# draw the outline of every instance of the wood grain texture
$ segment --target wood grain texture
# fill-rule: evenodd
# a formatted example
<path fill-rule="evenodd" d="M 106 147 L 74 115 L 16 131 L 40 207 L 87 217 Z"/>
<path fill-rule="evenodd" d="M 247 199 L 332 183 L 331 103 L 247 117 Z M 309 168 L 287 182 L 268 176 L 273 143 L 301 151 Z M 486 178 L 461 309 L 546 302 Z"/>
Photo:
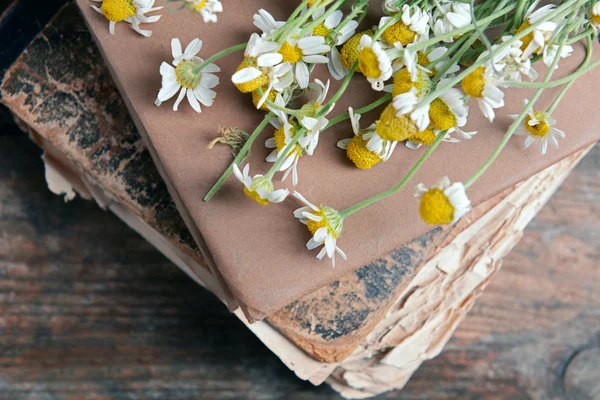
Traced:
<path fill-rule="evenodd" d="M 0 136 L 0 399 L 116 399 L 330 399 L 338 397 L 327 387 L 316 388 L 295 378 L 244 326 L 211 295 L 197 286 L 116 218 L 98 209 L 93 203 L 79 200 L 67 205 L 46 190 L 39 151 L 26 137 Z M 527 231 L 521 244 L 505 262 L 502 271 L 488 288 L 440 357 L 425 363 L 401 393 L 390 393 L 380 398 L 409 399 L 598 399 L 600 332 L 600 206 L 600 149 L 598 145 L 576 170 Z"/>

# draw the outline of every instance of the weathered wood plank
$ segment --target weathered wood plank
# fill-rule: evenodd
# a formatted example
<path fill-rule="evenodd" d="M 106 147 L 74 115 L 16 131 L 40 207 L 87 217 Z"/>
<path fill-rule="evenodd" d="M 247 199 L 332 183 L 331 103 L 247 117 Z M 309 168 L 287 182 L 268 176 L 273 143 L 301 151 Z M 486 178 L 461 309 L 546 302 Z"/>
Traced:
<path fill-rule="evenodd" d="M 337 398 L 327 387 L 314 388 L 296 378 L 210 294 L 197 286 L 115 217 L 98 209 L 93 203 L 80 200 L 67 204 L 46 190 L 38 150 L 24 137 L 0 136 L 0 399 L 138 399 L 261 398 L 324 399 Z M 403 392 L 386 394 L 380 398 L 411 399 L 498 398 L 525 399 L 597 399 L 597 383 L 600 377 L 596 356 L 600 347 L 600 247 L 600 208 L 600 149 L 598 145 L 574 172 L 565 185 L 533 223 L 524 238 L 439 358 L 425 363 Z"/>

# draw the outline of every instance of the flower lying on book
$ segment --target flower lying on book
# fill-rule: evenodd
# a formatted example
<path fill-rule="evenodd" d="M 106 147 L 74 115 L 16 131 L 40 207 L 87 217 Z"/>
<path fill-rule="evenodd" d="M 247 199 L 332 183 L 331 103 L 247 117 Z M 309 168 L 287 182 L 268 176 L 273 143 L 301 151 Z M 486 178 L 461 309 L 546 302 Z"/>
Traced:
<path fill-rule="evenodd" d="M 449 177 L 442 177 L 434 187 L 428 189 L 423 183 L 417 186 L 415 195 L 420 202 L 420 207 L 419 209 L 421 217 L 426 223 L 433 225 L 439 225 L 450 224 L 456 222 L 471 210 L 471 204 L 465 192 L 464 184 L 460 183 L 451 184 Z"/>
<path fill-rule="evenodd" d="M 600 28 L 600 1 L 565 0 L 541 7 L 538 0 L 500 1 L 380 0 L 384 13 L 376 24 L 360 27 L 373 0 L 305 0 L 300 3 L 287 21 L 277 21 L 267 10 L 259 10 L 252 19 L 259 32 L 250 34 L 249 42 L 220 51 L 210 61 L 245 49 L 244 56 L 231 80 L 240 92 L 251 94 L 253 105 L 267 114 L 237 155 L 233 167 L 226 172 L 205 198 L 209 200 L 233 171 L 244 184 L 245 194 L 262 204 L 283 200 L 283 191 L 274 190 L 272 182 L 276 174 L 292 175 L 292 184 L 298 184 L 298 167 L 313 155 L 321 137 L 342 122 L 349 120 L 354 136 L 337 142 L 358 169 L 384 168 L 382 163 L 407 149 L 396 146 L 402 142 L 421 153 L 419 160 L 400 177 L 397 185 L 341 211 L 328 207 L 317 207 L 298 194 L 305 207 L 296 211 L 295 216 L 306 224 L 313 237 L 308 244 L 309 250 L 324 246 L 318 256 L 334 258 L 335 253 L 343 254 L 337 245 L 344 219 L 403 190 L 418 171 L 443 143 L 462 143 L 476 134 L 466 129 L 472 119 L 468 104 L 478 104 L 481 113 L 492 124 L 505 105 L 505 93 L 516 87 L 535 89 L 530 101 L 507 129 L 503 139 L 488 136 L 485 140 L 498 140 L 498 144 L 487 160 L 463 183 L 452 183 L 446 177 L 431 188 L 418 185 L 419 214 L 427 224 L 454 224 L 472 208 L 466 191 L 488 170 L 514 135 L 526 134 L 525 148 L 537 141 L 541 153 L 546 153 L 549 144 L 554 147 L 565 134 L 556 128 L 551 115 L 576 79 L 600 64 L 592 55 L 592 46 Z M 251 147 L 270 121 L 275 127 L 265 145 L 272 150 L 266 160 L 273 164 L 264 176 L 248 177 L 247 166 L 242 174 L 237 168 L 245 159 Z M 369 83 L 378 100 L 332 117 L 328 116 L 358 75 Z M 573 53 L 573 44 L 586 41 L 587 53 L 578 69 L 558 79 L 553 76 L 561 61 Z M 322 64 L 328 64 L 330 75 L 341 82 L 335 93 L 328 94 L 330 87 L 313 76 L 317 71 L 326 72 Z M 547 89 L 562 87 L 547 110 L 533 111 L 536 103 Z M 360 117 L 372 111 L 375 122 L 367 127 L 360 128 Z M 364 81 L 352 101 L 363 101 Z M 535 63 L 545 64 L 543 79 L 539 79 Z M 173 95 L 177 88 L 171 86 L 162 96 Z M 320 178 L 329 171 L 324 169 L 316 175 Z"/>
<path fill-rule="evenodd" d="M 206 23 L 211 22 L 217 22 L 217 13 L 223 12 L 223 8 L 222 3 L 218 0 L 185 0 L 185 5 L 188 10 L 192 12 L 200 14 Z"/>
<path fill-rule="evenodd" d="M 155 104 L 159 106 L 165 101 L 171 99 L 178 91 L 179 93 L 172 110 L 177 111 L 180 103 L 186 95 L 188 101 L 191 106 L 197 113 L 201 112 L 201 104 L 207 107 L 212 106 L 216 93 L 212 89 L 219 84 L 219 78 L 213 73 L 220 72 L 220 68 L 212 63 L 205 64 L 204 60 L 196 56 L 200 51 L 202 47 L 202 41 L 198 39 L 193 39 L 182 53 L 181 41 L 177 38 L 173 38 L 171 42 L 173 61 L 172 66 L 165 62 L 161 63 L 160 70 L 162 78 L 162 86 L 158 94 Z"/>
<path fill-rule="evenodd" d="M 398 142 L 383 140 L 377 133 L 375 124 L 370 125 L 367 129 L 361 130 L 360 125 L 361 114 L 355 114 L 351 106 L 348 111 L 355 136 L 350 139 L 343 139 L 338 142 L 338 147 L 346 151 L 349 159 L 360 169 L 369 169 L 380 162 L 386 161 L 391 157 Z"/>
<path fill-rule="evenodd" d="M 101 14 L 103 14 L 109 21 L 109 32 L 114 35 L 116 23 L 124 21 L 131 24 L 132 28 L 137 32 L 146 37 L 150 37 L 153 31 L 149 30 L 144 30 L 139 27 L 140 23 L 152 23 L 158 21 L 161 17 L 160 15 L 146 16 L 145 14 L 151 12 L 161 10 L 163 6 L 153 7 L 155 0 L 91 0 L 101 2 L 100 8 L 92 4 L 91 7 Z"/>
<path fill-rule="evenodd" d="M 528 148 L 537 141 L 539 150 L 541 154 L 546 154 L 549 142 L 556 150 L 559 146 L 557 138 L 564 139 L 566 136 L 564 132 L 554 127 L 556 121 L 552 119 L 549 113 L 539 111 L 535 112 L 530 108 L 525 118 L 521 123 L 515 132 L 515 135 L 526 135 L 524 147 Z M 528 109 L 528 100 L 524 99 L 524 107 Z M 512 119 L 517 120 L 519 115 L 509 115 Z"/>
<path fill-rule="evenodd" d="M 307 200 L 299 192 L 294 192 L 294 196 L 306 205 L 294 211 L 294 216 L 302 223 L 306 225 L 312 237 L 306 245 L 308 250 L 313 250 L 319 247 L 323 246 L 316 258 L 321 259 L 326 256 L 332 260 L 333 267 L 335 267 L 335 254 L 338 253 L 342 258 L 346 259 L 346 255 L 337 245 L 337 240 L 341 235 L 343 227 L 343 219 L 338 211 L 329 207 L 323 206 L 318 207 Z"/>
<path fill-rule="evenodd" d="M 244 184 L 244 193 L 250 198 L 262 205 L 267 205 L 271 203 L 280 203 L 288 196 L 289 191 L 286 189 L 275 190 L 271 179 L 263 176 L 264 175 L 255 175 L 253 178 L 249 176 L 249 163 L 244 167 L 243 174 L 239 169 L 238 165 L 233 163 L 233 172 L 237 179 Z"/>

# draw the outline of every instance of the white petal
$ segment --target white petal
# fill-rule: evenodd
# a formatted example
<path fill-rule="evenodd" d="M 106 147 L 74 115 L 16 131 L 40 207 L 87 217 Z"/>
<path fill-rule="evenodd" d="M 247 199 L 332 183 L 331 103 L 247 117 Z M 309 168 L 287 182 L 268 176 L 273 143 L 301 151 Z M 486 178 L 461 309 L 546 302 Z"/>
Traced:
<path fill-rule="evenodd" d="M 173 107 L 173 111 L 178 111 L 178 107 L 181 102 L 185 96 L 187 91 L 185 88 L 182 88 L 177 99 L 176 100 Z"/>
<path fill-rule="evenodd" d="M 179 58 L 182 54 L 182 46 L 180 40 L 177 38 L 173 38 L 171 41 L 172 55 L 174 60 L 175 59 Z"/>
<path fill-rule="evenodd" d="M 196 98 L 193 90 L 188 90 L 187 93 L 187 98 L 189 103 L 194 110 L 198 113 L 202 112 L 201 111 L 201 108 L 199 103 L 198 102 L 197 98 Z"/>
<path fill-rule="evenodd" d="M 196 38 L 195 39 L 191 41 L 188 45 L 185 50 L 185 54 L 186 58 L 191 58 L 197 55 L 200 51 L 203 43 L 200 39 Z"/>

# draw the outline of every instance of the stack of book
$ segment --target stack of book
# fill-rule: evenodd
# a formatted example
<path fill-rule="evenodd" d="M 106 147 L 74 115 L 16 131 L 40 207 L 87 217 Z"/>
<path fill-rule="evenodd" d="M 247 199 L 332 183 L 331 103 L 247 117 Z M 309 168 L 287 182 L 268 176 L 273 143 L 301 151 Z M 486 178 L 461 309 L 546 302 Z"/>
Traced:
<path fill-rule="evenodd" d="M 211 186 L 222 167 L 231 161 L 226 148 L 210 153 L 219 155 L 208 161 L 198 160 L 212 138 L 224 110 L 213 110 L 188 130 L 180 127 L 196 115 L 186 111 L 175 115 L 167 108 L 156 109 L 147 99 L 156 95 L 151 77 L 155 77 L 162 53 L 157 49 L 170 41 L 177 19 L 155 30 L 156 41 L 142 43 L 124 34 L 117 38 L 109 34 L 104 20 L 97 18 L 87 0 L 79 1 L 83 14 L 73 5 L 65 6 L 7 71 L 0 88 L 1 100 L 44 152 L 48 188 L 68 200 L 77 195 L 96 201 L 100 206 L 115 213 L 191 277 L 219 297 L 271 351 L 301 378 L 316 384 L 326 382 L 347 398 L 364 398 L 403 387 L 422 362 L 438 355 L 477 298 L 501 267 L 501 261 L 519 240 L 524 229 L 594 142 L 592 133 L 563 147 L 561 151 L 513 174 L 501 173 L 514 158 L 508 157 L 481 186 L 475 208 L 455 226 L 429 229 L 404 215 L 391 223 L 406 222 L 400 230 L 386 230 L 373 250 L 363 251 L 357 244 L 350 260 L 334 269 L 318 262 L 292 242 L 274 246 L 279 231 L 271 232 L 269 237 L 258 235 L 245 216 L 264 212 L 248 201 L 233 212 L 227 198 L 234 191 L 226 184 L 218 201 L 204 204 L 200 194 Z M 237 103 L 232 95 L 226 107 L 240 107 L 232 123 L 246 126 L 258 116 Z M 271 249 L 266 254 L 252 250 L 258 242 Z M 143 59 L 146 67 L 131 64 L 131 59 Z M 248 2 L 247 8 L 257 8 L 257 2 Z"/>

